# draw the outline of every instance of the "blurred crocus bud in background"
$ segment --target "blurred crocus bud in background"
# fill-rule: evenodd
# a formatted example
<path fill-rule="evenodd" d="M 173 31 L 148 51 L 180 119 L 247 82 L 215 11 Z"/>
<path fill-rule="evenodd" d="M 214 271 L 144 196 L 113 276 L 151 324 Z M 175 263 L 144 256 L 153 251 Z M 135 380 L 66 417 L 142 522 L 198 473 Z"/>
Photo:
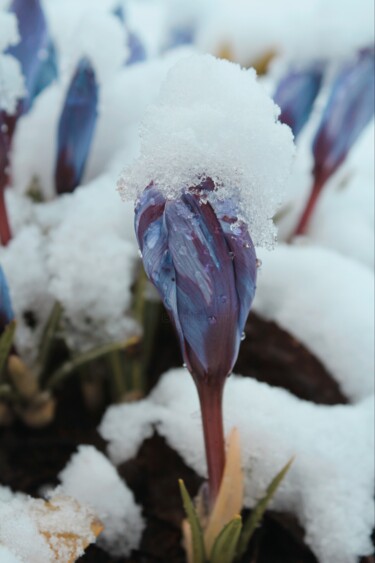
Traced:
<path fill-rule="evenodd" d="M 374 49 L 369 48 L 359 52 L 355 58 L 345 65 L 335 79 L 315 137 L 313 143 L 314 166 L 313 171 L 314 184 L 309 199 L 294 234 L 299 235 L 305 232 L 319 196 L 326 182 L 336 171 L 346 158 L 350 150 L 374 115 Z"/>
<path fill-rule="evenodd" d="M 60 118 L 58 128 L 58 145 L 55 172 L 55 180 L 56 192 L 59 194 L 72 192 L 80 184 L 92 142 L 96 125 L 98 113 L 98 104 L 99 90 L 94 71 L 88 59 L 84 58 L 80 61 L 70 84 Z"/>
<path fill-rule="evenodd" d="M 8 53 L 13 55 L 20 62 L 25 79 L 25 83 L 27 94 L 20 104 L 19 113 L 24 113 L 29 110 L 36 96 L 55 79 L 57 78 L 57 64 L 56 53 L 49 35 L 46 20 L 39 0 L 12 0 L 9 10 L 16 15 L 18 23 L 20 38 L 20 42 L 8 48 Z"/>
<path fill-rule="evenodd" d="M 9 294 L 9 290 L 4 273 L 0 265 L 0 335 L 8 324 L 14 319 L 14 315 Z"/>
<path fill-rule="evenodd" d="M 147 57 L 145 48 L 142 42 L 137 33 L 129 29 L 126 20 L 126 15 L 123 7 L 120 3 L 113 12 L 115 16 L 117 16 L 124 26 L 126 30 L 127 36 L 127 46 L 129 50 L 129 54 L 125 62 L 125 65 L 130 66 L 130 65 L 144 61 Z"/>
<path fill-rule="evenodd" d="M 309 119 L 316 98 L 320 90 L 323 76 L 324 65 L 319 63 L 300 70 L 293 70 L 283 77 L 278 85 L 274 96 L 274 100 L 282 110 L 279 119 L 282 123 L 287 124 L 292 130 L 296 139 Z"/>

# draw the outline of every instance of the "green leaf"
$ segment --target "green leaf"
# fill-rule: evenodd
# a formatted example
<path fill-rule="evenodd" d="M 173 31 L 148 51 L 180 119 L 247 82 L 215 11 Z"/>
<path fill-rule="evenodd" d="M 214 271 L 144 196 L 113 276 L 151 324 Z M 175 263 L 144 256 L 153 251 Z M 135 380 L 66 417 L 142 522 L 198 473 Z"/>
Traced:
<path fill-rule="evenodd" d="M 44 330 L 41 340 L 38 356 L 38 364 L 40 371 L 40 380 L 44 383 L 46 376 L 49 362 L 55 341 L 56 333 L 58 329 L 62 312 L 62 308 L 60 304 L 56 302 L 53 307 Z"/>
<path fill-rule="evenodd" d="M 117 351 L 124 350 L 134 345 L 136 341 L 135 336 L 124 342 L 117 342 L 103 345 L 83 353 L 75 355 L 69 360 L 62 364 L 49 378 L 46 384 L 46 389 L 52 390 L 59 386 L 64 380 L 80 368 L 100 358 L 102 358 Z"/>
<path fill-rule="evenodd" d="M 210 563 L 231 563 L 234 561 L 236 554 L 238 542 L 242 528 L 242 518 L 238 515 L 224 527 L 216 539 L 211 552 L 210 559 Z"/>
<path fill-rule="evenodd" d="M 0 338 L 0 380 L 10 351 L 12 346 L 16 325 L 15 321 L 13 321 L 7 325 L 3 333 Z"/>
<path fill-rule="evenodd" d="M 185 486 L 183 480 L 179 479 L 179 485 L 184 507 L 191 530 L 192 537 L 193 559 L 193 563 L 205 563 L 206 561 L 203 534 L 201 526 L 195 509 L 193 503 Z"/>
<path fill-rule="evenodd" d="M 291 458 L 288 462 L 275 477 L 267 487 L 265 496 L 257 503 L 244 525 L 238 547 L 237 555 L 242 556 L 245 552 L 254 532 L 262 519 L 268 505 L 291 466 L 295 458 Z"/>

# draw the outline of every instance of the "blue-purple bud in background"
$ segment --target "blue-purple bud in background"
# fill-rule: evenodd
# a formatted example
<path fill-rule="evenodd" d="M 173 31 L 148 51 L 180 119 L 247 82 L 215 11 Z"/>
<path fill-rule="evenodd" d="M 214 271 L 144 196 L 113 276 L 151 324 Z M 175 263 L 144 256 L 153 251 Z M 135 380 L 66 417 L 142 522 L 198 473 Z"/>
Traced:
<path fill-rule="evenodd" d="M 0 335 L 1 335 L 6 326 L 14 319 L 14 314 L 12 308 L 8 287 L 3 270 L 0 265 Z"/>
<path fill-rule="evenodd" d="M 283 77 L 277 87 L 274 97 L 274 101 L 279 105 L 281 112 L 279 119 L 281 122 L 287 124 L 292 130 L 296 139 L 309 119 L 316 98 L 320 90 L 323 76 L 323 65 L 318 63 L 314 65 L 300 70 L 293 70 Z"/>
<path fill-rule="evenodd" d="M 195 30 L 193 25 L 185 25 L 187 26 L 174 27 L 168 31 L 168 37 L 164 47 L 164 51 L 171 49 L 179 47 L 186 45 L 190 45 L 193 43 L 195 35 Z"/>
<path fill-rule="evenodd" d="M 8 48 L 7 52 L 12 55 L 20 62 L 25 81 L 27 94 L 20 104 L 18 114 L 27 112 L 30 108 L 36 96 L 57 77 L 57 65 L 56 54 L 49 35 L 46 20 L 39 0 L 12 0 L 9 10 L 16 15 L 18 23 L 20 38 L 20 42 L 17 44 Z"/>
<path fill-rule="evenodd" d="M 343 68 L 334 81 L 331 92 L 313 143 L 313 152 L 315 163 L 313 172 L 317 183 L 321 185 L 333 174 L 345 159 L 349 151 L 373 116 L 374 112 L 374 48 L 362 50 L 358 53 L 357 57 Z"/>
<path fill-rule="evenodd" d="M 79 63 L 68 90 L 58 126 L 58 145 L 55 172 L 55 183 L 57 194 L 72 192 L 80 183 L 82 178 L 92 142 L 97 121 L 99 90 L 94 71 L 88 59 L 84 58 Z"/>
<path fill-rule="evenodd" d="M 253 244 L 245 224 L 233 216 L 230 204 L 226 203 L 215 205 L 215 210 L 207 200 L 207 192 L 202 186 L 185 192 L 177 200 L 166 200 L 154 185 L 150 185 L 142 194 L 135 211 L 135 227 L 146 273 L 158 290 L 178 334 L 184 361 L 197 383 L 202 380 L 222 383 L 231 372 L 236 361 L 245 324 L 255 292 L 256 276 L 256 257 Z"/>
<path fill-rule="evenodd" d="M 145 48 L 142 42 L 137 33 L 129 29 L 128 25 L 127 25 L 125 12 L 123 6 L 120 4 L 114 9 L 113 14 L 121 21 L 125 28 L 127 33 L 127 45 L 129 50 L 129 54 L 125 62 L 125 66 L 129 66 L 146 60 L 147 56 Z"/>

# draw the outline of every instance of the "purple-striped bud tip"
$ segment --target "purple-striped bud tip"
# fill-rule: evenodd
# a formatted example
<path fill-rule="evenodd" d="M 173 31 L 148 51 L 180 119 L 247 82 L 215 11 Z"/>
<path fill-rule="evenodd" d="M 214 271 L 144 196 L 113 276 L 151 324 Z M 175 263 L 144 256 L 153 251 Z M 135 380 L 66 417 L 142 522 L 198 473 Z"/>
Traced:
<path fill-rule="evenodd" d="M 8 287 L 4 273 L 0 265 L 0 335 L 8 324 L 14 319 L 14 314 L 12 308 Z"/>
<path fill-rule="evenodd" d="M 279 119 L 281 122 L 287 124 L 292 130 L 296 139 L 309 119 L 316 98 L 320 90 L 323 76 L 323 64 L 317 64 L 300 70 L 293 70 L 283 77 L 277 87 L 274 97 L 274 101 L 279 105 L 281 112 Z"/>
<path fill-rule="evenodd" d="M 334 81 L 331 92 L 313 143 L 313 151 L 315 163 L 314 168 L 314 175 L 316 183 L 321 187 L 345 159 L 349 151 L 373 116 L 374 112 L 374 48 L 363 50 L 348 64 L 343 68 Z"/>
<path fill-rule="evenodd" d="M 230 203 L 217 203 L 214 208 L 207 200 L 207 191 L 215 189 L 212 180 L 208 179 L 199 186 L 183 192 L 178 199 L 167 200 L 153 183 L 145 189 L 136 206 L 135 215 L 135 227 L 146 273 L 159 292 L 179 337 L 184 362 L 196 380 L 225 379 L 231 372 L 236 361 L 245 324 L 255 293 L 257 268 L 255 250 L 246 225 L 235 217 Z"/>
<path fill-rule="evenodd" d="M 89 61 L 85 57 L 80 62 L 69 87 L 60 119 L 58 129 L 58 145 L 55 172 L 55 183 L 57 194 L 72 192 L 80 184 L 92 142 L 97 120 L 99 90 L 94 71 Z"/>

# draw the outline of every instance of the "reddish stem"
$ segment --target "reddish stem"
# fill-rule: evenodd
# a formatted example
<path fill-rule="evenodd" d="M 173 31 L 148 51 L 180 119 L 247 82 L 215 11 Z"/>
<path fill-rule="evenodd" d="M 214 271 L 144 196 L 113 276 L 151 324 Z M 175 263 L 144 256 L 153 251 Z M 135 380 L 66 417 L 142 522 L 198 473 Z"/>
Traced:
<path fill-rule="evenodd" d="M 321 191 L 325 181 L 315 179 L 313 187 L 306 205 L 304 211 L 294 232 L 291 238 L 295 236 L 303 235 L 306 231 L 312 215 L 314 211 Z"/>
<path fill-rule="evenodd" d="M 3 246 L 7 245 L 11 239 L 11 231 L 7 213 L 5 201 L 5 189 L 0 186 L 0 241 Z"/>
<path fill-rule="evenodd" d="M 224 470 L 225 462 L 225 452 L 223 422 L 222 409 L 223 383 L 215 381 L 213 385 L 209 380 L 199 380 L 196 382 L 200 402 L 202 417 L 205 447 L 209 481 L 210 501 L 212 507 L 217 497 L 220 487 Z"/>

